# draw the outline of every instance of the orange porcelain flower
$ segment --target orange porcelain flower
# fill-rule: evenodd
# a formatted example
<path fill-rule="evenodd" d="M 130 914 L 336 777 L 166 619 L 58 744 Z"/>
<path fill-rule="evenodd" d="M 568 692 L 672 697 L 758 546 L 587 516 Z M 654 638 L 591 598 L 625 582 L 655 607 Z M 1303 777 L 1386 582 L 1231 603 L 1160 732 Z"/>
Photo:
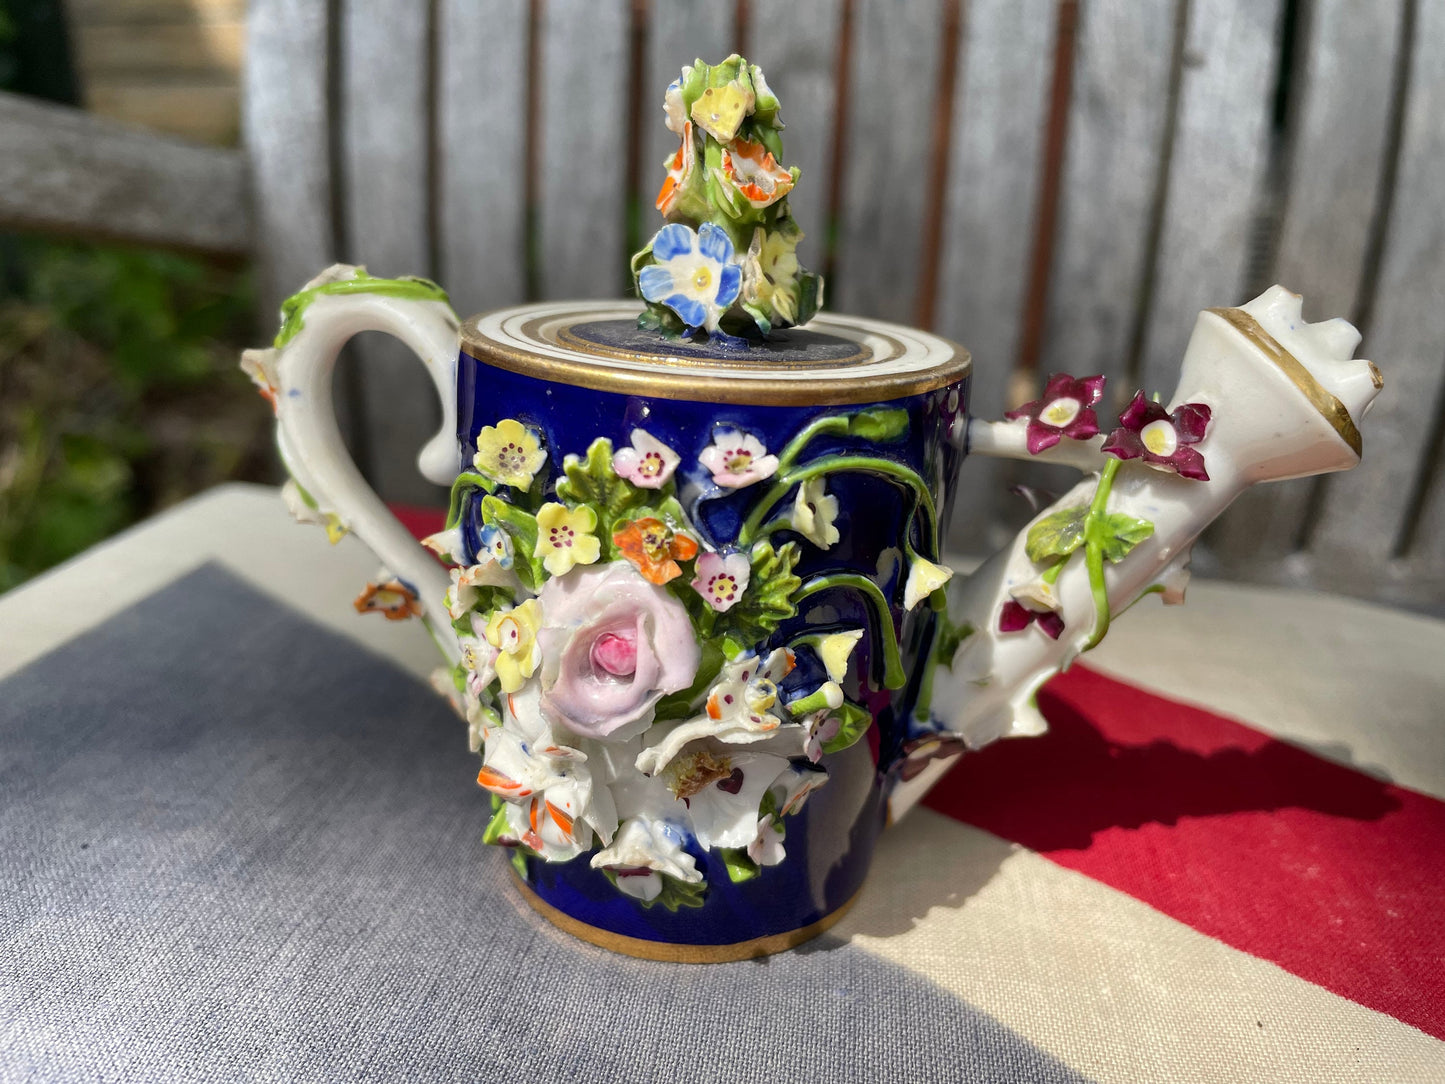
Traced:
<path fill-rule="evenodd" d="M 688 535 L 675 533 L 661 520 L 648 517 L 628 523 L 613 534 L 613 542 L 624 556 L 637 567 L 644 579 L 655 585 L 662 585 L 679 576 L 682 570 L 677 562 L 691 559 L 698 554 L 699 544 Z"/>
<path fill-rule="evenodd" d="M 794 184 L 792 173 L 778 164 L 773 154 L 759 142 L 736 139 L 722 151 L 722 170 L 726 178 L 754 208 L 766 207 L 788 194 Z"/>
<path fill-rule="evenodd" d="M 354 601 L 354 607 L 359 613 L 379 612 L 388 620 L 402 620 L 423 614 L 423 608 L 416 593 L 399 579 L 392 579 L 382 583 L 369 582 L 363 591 Z"/>
<path fill-rule="evenodd" d="M 691 177 L 695 168 L 696 152 L 693 137 L 693 127 L 690 121 L 684 123 L 679 148 L 667 163 L 668 172 L 655 202 L 656 208 L 666 217 L 671 211 L 679 196 Z"/>

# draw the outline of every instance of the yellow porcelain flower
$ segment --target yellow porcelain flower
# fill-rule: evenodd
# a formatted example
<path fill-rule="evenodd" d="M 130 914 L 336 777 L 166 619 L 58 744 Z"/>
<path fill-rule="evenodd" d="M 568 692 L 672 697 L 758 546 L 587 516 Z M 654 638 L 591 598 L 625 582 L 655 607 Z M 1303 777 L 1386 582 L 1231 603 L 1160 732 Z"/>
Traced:
<path fill-rule="evenodd" d="M 536 599 L 530 599 L 509 610 L 498 610 L 490 615 L 484 633 L 486 641 L 498 651 L 493 665 L 503 693 L 515 693 L 535 671 L 541 657 L 541 650 L 535 637 L 542 620 L 541 608 Z"/>
<path fill-rule="evenodd" d="M 510 418 L 500 421 L 496 427 L 483 427 L 478 435 L 474 464 L 477 471 L 502 484 L 522 489 L 528 488 L 547 458 L 546 452 L 542 450 L 537 435 L 518 421 Z"/>
<path fill-rule="evenodd" d="M 840 683 L 847 674 L 849 659 L 854 649 L 864 634 L 862 628 L 823 636 L 817 645 L 817 654 L 823 663 L 831 681 Z"/>
<path fill-rule="evenodd" d="M 954 573 L 952 569 L 944 565 L 936 564 L 916 555 L 910 566 L 909 574 L 905 587 L 905 610 L 911 610 L 950 580 Z"/>
<path fill-rule="evenodd" d="M 595 563 L 600 557 L 600 543 L 594 532 L 597 525 L 596 513 L 589 505 L 581 505 L 572 511 L 558 503 L 546 503 L 537 513 L 538 536 L 533 556 L 542 559 L 545 568 L 552 576 L 561 576 L 575 566 Z"/>

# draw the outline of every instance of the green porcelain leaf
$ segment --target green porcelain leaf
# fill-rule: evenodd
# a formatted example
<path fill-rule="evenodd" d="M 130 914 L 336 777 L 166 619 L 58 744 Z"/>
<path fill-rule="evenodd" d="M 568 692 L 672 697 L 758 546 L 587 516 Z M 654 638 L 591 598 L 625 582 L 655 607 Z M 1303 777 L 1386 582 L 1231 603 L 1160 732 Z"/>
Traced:
<path fill-rule="evenodd" d="M 694 883 L 684 882 L 664 874 L 660 874 L 662 885 L 661 893 L 652 900 L 636 899 L 637 903 L 645 908 L 661 905 L 670 911 L 675 912 L 681 908 L 701 908 L 704 904 L 707 887 L 705 882 Z M 602 870 L 604 874 L 613 885 L 617 886 L 617 877 L 612 870 Z"/>
<path fill-rule="evenodd" d="M 1087 542 L 1098 546 L 1104 557 L 1112 563 L 1118 563 L 1139 543 L 1153 534 L 1154 528 L 1152 522 L 1119 513 L 1108 513 L 1091 516 L 1087 525 Z"/>
<path fill-rule="evenodd" d="M 534 593 L 547 577 L 541 561 L 534 556 L 538 534 L 537 520 L 534 516 L 509 504 L 496 496 L 488 495 L 482 499 L 482 522 L 500 527 L 511 539 L 513 544 L 513 570 L 526 588 Z"/>
<path fill-rule="evenodd" d="M 826 754 L 837 753 L 851 746 L 863 737 L 872 721 L 872 715 L 860 705 L 845 701 L 835 713 L 841 717 L 840 727 L 836 735 L 822 743 L 822 751 Z"/>
<path fill-rule="evenodd" d="M 588 504 L 595 510 L 598 520 L 597 535 L 608 552 L 612 551 L 612 534 L 615 522 L 636 517 L 650 495 L 618 476 L 612 467 L 613 447 L 609 438 L 599 437 L 589 446 L 585 460 L 573 455 L 566 456 L 563 465 L 564 477 L 558 479 L 556 487 L 558 497 L 570 506 Z"/>
<path fill-rule="evenodd" d="M 1059 510 L 1044 517 L 1030 528 L 1026 540 L 1026 552 L 1029 558 L 1037 564 L 1052 563 L 1051 558 L 1066 557 L 1085 542 L 1085 522 L 1088 515 L 1088 506 L 1080 505 Z"/>
<path fill-rule="evenodd" d="M 909 427 L 908 413 L 905 409 L 889 408 L 860 411 L 849 418 L 849 434 L 874 442 L 884 442 L 897 440 L 906 435 Z"/>
<path fill-rule="evenodd" d="M 303 328 L 305 311 L 316 298 L 325 295 L 350 295 L 368 293 L 411 300 L 449 302 L 447 293 L 434 282 L 421 277 L 382 278 L 370 276 L 364 268 L 357 268 L 354 277 L 344 280 L 324 283 L 301 291 L 286 299 L 281 306 L 282 324 L 273 344 L 277 349 L 290 342 Z"/>
<path fill-rule="evenodd" d="M 802 586 L 802 581 L 793 571 L 800 557 L 800 548 L 796 542 L 788 542 L 775 550 L 770 542 L 762 541 L 753 546 L 750 556 L 751 570 L 748 584 L 741 599 L 730 609 L 718 615 L 717 628 L 733 632 L 743 643 L 756 643 L 764 640 L 776 630 L 781 623 L 794 615 L 797 610 L 791 596 Z"/>
<path fill-rule="evenodd" d="M 749 857 L 746 850 L 742 848 L 721 849 L 720 854 L 728 873 L 729 879 L 735 883 L 740 883 L 757 877 L 761 871 L 761 867 Z"/>

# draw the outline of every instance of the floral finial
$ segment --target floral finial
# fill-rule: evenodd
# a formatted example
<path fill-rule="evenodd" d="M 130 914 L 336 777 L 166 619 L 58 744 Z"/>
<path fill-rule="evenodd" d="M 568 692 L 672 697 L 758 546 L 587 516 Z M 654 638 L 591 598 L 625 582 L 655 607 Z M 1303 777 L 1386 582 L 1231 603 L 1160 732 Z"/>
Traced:
<path fill-rule="evenodd" d="M 509 418 L 501 421 L 495 426 L 482 427 L 477 437 L 474 464 L 477 471 L 499 483 L 521 489 L 528 488 L 547 457 L 536 434 L 517 420 Z"/>
<path fill-rule="evenodd" d="M 631 433 L 631 446 L 619 449 L 613 456 L 612 464 L 615 472 L 640 488 L 655 489 L 661 488 L 672 476 L 681 458 L 670 448 L 642 428 L 634 428 Z"/>
<path fill-rule="evenodd" d="M 1186 478 L 1202 481 L 1209 481 L 1202 454 L 1192 446 L 1203 439 L 1211 419 L 1211 410 L 1206 404 L 1186 403 L 1170 413 L 1160 403 L 1147 399 L 1140 390 L 1120 416 L 1120 427 L 1109 434 L 1102 451 L 1122 459 L 1139 458 L 1147 465 L 1156 469 L 1175 472 Z"/>
<path fill-rule="evenodd" d="M 1008 420 L 1028 419 L 1026 439 L 1029 453 L 1035 455 L 1055 445 L 1064 437 L 1076 440 L 1084 440 L 1095 436 L 1099 431 L 1094 407 L 1102 398 L 1106 377 L 1099 375 L 1077 379 L 1065 374 L 1056 374 L 1048 380 L 1042 397 L 1004 414 Z"/>
<path fill-rule="evenodd" d="M 585 504 L 569 510 L 564 504 L 550 502 L 543 505 L 537 513 L 538 536 L 533 556 L 543 560 L 544 567 L 553 576 L 562 576 L 575 565 L 588 565 L 596 562 L 600 555 L 600 542 L 594 533 L 597 526 L 597 514 L 591 507 Z"/>

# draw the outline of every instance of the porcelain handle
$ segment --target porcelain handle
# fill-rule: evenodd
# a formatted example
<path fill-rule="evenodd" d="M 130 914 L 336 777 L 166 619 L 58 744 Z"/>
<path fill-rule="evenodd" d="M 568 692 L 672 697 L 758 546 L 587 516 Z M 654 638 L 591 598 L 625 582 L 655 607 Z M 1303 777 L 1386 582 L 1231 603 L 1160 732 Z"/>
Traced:
<path fill-rule="evenodd" d="M 445 485 L 454 481 L 460 465 L 456 429 L 456 368 L 459 346 L 459 323 L 445 300 L 419 299 L 420 290 L 404 290 L 409 280 L 368 279 L 357 269 L 339 266 L 323 274 L 301 293 L 300 328 L 293 327 L 298 300 L 289 301 L 281 346 L 263 353 L 272 374 L 278 445 L 287 469 L 317 513 L 334 516 L 373 552 L 389 572 L 417 593 L 426 623 L 449 656 L 456 656 L 455 638 L 447 622 L 444 599 L 450 579 L 431 554 L 414 539 L 367 484 L 347 453 L 337 424 L 331 390 L 333 369 L 342 346 L 360 331 L 382 331 L 400 340 L 421 360 L 431 377 L 442 405 L 442 425 L 418 455 L 418 469 L 428 480 Z"/>

